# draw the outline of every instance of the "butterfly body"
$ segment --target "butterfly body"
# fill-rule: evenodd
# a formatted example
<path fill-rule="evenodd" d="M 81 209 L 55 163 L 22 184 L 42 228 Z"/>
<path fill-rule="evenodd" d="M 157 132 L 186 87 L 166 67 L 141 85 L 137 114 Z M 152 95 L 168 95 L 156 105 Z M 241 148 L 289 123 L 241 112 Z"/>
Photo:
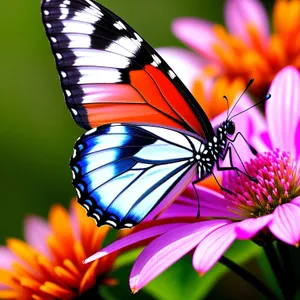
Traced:
<path fill-rule="evenodd" d="M 73 175 L 73 184 L 77 190 L 78 200 L 88 211 L 88 215 L 94 218 L 98 226 L 106 224 L 119 229 L 131 227 L 139 223 L 147 216 L 154 217 L 167 207 L 186 186 L 195 178 L 200 181 L 212 174 L 215 166 L 219 167 L 219 163 L 230 149 L 228 145 L 229 135 L 234 134 L 234 122 L 227 120 L 214 130 L 206 114 L 190 92 L 158 53 L 134 30 L 124 21 L 106 8 L 91 0 L 42 0 L 42 16 L 45 29 L 55 60 L 66 102 L 74 121 L 81 127 L 89 131 L 76 142 L 70 164 Z"/>

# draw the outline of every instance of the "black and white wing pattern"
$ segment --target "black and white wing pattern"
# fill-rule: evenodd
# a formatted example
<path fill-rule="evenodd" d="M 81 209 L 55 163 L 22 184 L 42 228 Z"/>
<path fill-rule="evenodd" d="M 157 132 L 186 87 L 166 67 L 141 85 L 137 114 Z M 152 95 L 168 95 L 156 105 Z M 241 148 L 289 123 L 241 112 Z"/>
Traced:
<path fill-rule="evenodd" d="M 214 133 L 208 118 L 196 100 L 159 54 L 124 21 L 106 8 L 91 0 L 42 0 L 42 18 L 55 60 L 66 102 L 75 122 L 86 130 L 105 124 L 119 122 L 142 122 L 167 126 L 189 131 L 198 134 L 204 139 L 209 139 Z"/>
<path fill-rule="evenodd" d="M 197 164 L 195 157 L 201 142 L 189 133 L 170 128 L 152 125 L 134 124 L 127 124 L 111 124 L 92 129 L 85 134 L 76 142 L 70 164 L 73 174 L 73 183 L 77 190 L 78 200 L 88 211 L 88 215 L 94 218 L 99 226 L 106 224 L 116 228 L 129 228 L 140 222 L 151 212 L 155 213 L 155 209 L 159 212 L 173 201 L 176 196 L 181 192 L 192 179 L 196 172 Z"/>

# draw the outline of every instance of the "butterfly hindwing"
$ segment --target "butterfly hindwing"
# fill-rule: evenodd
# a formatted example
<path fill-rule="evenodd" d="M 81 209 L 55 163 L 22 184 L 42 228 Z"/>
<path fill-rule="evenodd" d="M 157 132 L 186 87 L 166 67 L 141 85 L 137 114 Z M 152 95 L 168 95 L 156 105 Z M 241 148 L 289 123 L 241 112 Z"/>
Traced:
<path fill-rule="evenodd" d="M 168 126 L 190 131 L 197 134 L 206 139 L 213 135 L 213 129 L 207 117 L 192 95 L 175 74 L 154 49 L 145 41 L 126 23 L 110 11 L 92 0 L 43 0 L 42 9 L 43 20 L 56 62 L 65 96 L 66 102 L 76 123 L 87 130 L 103 124 L 115 122 L 143 122 Z"/>
<path fill-rule="evenodd" d="M 93 217 L 96 221 L 98 226 L 105 224 L 118 228 L 131 227 L 137 224 L 160 204 L 159 211 L 164 207 L 172 202 L 176 196 L 190 181 L 196 171 L 195 155 L 196 147 L 199 147 L 199 141 L 183 132 L 174 129 L 151 125 L 125 124 L 106 125 L 90 130 L 77 141 L 74 147 L 74 154 L 70 163 L 73 174 L 73 183 L 77 190 L 79 201 L 88 211 L 88 215 Z"/>

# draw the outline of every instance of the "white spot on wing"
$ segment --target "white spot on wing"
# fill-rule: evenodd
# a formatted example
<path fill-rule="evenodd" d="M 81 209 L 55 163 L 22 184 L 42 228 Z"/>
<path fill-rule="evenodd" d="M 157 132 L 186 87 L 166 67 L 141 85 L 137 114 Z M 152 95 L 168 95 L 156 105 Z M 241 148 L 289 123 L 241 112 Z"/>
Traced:
<path fill-rule="evenodd" d="M 99 7 L 94 3 L 93 2 L 89 0 L 85 0 L 88 4 L 100 11 Z"/>
<path fill-rule="evenodd" d="M 175 73 L 171 70 L 169 70 L 168 73 L 172 80 L 173 79 L 176 77 Z"/>
<path fill-rule="evenodd" d="M 121 78 L 121 73 L 116 69 L 104 68 L 98 67 L 100 68 L 80 68 L 80 67 L 76 69 L 80 72 L 81 76 L 80 76 L 78 84 L 100 83 L 117 83 L 122 81 Z"/>
<path fill-rule="evenodd" d="M 51 27 L 52 29 L 52 25 L 50 23 L 46 23 L 46 27 L 50 29 Z"/>
<path fill-rule="evenodd" d="M 74 66 L 96 66 L 114 68 L 127 68 L 130 64 L 130 60 L 126 57 L 105 51 L 92 49 L 74 49 L 73 54 L 77 57 L 73 65 Z"/>
<path fill-rule="evenodd" d="M 143 39 L 135 32 L 134 34 L 136 38 L 139 42 L 143 42 Z"/>
<path fill-rule="evenodd" d="M 65 78 L 67 77 L 67 73 L 63 71 L 62 70 L 61 75 L 64 79 Z"/>
<path fill-rule="evenodd" d="M 158 67 L 159 64 L 161 64 L 161 61 L 159 57 L 155 54 L 152 55 L 153 61 L 151 64 L 156 67 Z"/>
<path fill-rule="evenodd" d="M 106 222 L 109 226 L 110 225 L 114 227 L 117 227 L 117 223 L 111 220 L 107 220 Z"/>
<path fill-rule="evenodd" d="M 60 53 L 56 53 L 56 57 L 59 59 L 62 59 L 63 57 Z"/>
<path fill-rule="evenodd" d="M 134 57 L 136 53 L 137 53 L 141 46 L 141 45 L 137 40 L 128 38 L 123 36 L 118 39 L 113 43 L 112 43 L 108 46 L 106 50 L 109 51 L 123 55 L 130 57 Z M 123 52 L 118 46 L 118 45 L 122 46 L 124 48 Z M 130 53 L 130 54 L 128 53 L 129 51 Z M 120 52 L 121 50 L 121 54 Z M 124 53 L 125 51 L 125 55 Z"/>
<path fill-rule="evenodd" d="M 126 30 L 126 26 L 120 21 L 118 21 L 112 25 L 115 27 L 119 30 Z"/>
<path fill-rule="evenodd" d="M 52 37 L 50 38 L 53 43 L 56 43 L 57 41 L 58 40 L 54 37 Z"/>
<path fill-rule="evenodd" d="M 91 34 L 94 32 L 95 28 L 92 24 L 81 22 L 70 20 L 63 20 L 62 23 L 64 26 L 64 28 L 62 30 L 63 33 L 78 33 L 87 34 Z"/>
<path fill-rule="evenodd" d="M 97 128 L 94 128 L 90 130 L 85 133 L 86 136 L 92 134 L 97 131 Z"/>
<path fill-rule="evenodd" d="M 78 114 L 77 109 L 76 111 L 73 107 L 71 110 L 74 115 L 77 116 Z"/>
<path fill-rule="evenodd" d="M 70 41 L 69 44 L 69 48 L 90 48 L 91 44 L 91 40 L 90 36 L 86 35 L 72 34 L 68 34 L 66 35 Z"/>
<path fill-rule="evenodd" d="M 69 90 L 65 90 L 67 96 L 70 97 L 71 96 L 71 92 Z"/>
<path fill-rule="evenodd" d="M 93 216 L 99 221 L 100 221 L 100 217 L 97 213 L 93 213 Z"/>
<path fill-rule="evenodd" d="M 76 188 L 76 191 L 79 199 L 81 197 L 81 193 L 79 189 Z"/>
<path fill-rule="evenodd" d="M 49 11 L 45 10 L 44 9 L 44 14 L 48 16 L 49 15 Z"/>
<path fill-rule="evenodd" d="M 126 223 L 125 222 L 124 227 L 130 228 L 133 227 L 133 224 L 131 223 Z"/>

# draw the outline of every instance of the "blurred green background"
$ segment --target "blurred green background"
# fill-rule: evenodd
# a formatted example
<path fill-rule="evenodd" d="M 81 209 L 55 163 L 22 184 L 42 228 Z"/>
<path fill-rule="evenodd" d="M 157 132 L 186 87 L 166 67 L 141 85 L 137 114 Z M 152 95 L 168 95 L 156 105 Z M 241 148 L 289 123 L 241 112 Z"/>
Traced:
<path fill-rule="evenodd" d="M 0 48 L 1 68 L 0 74 L 1 102 L 1 166 L 1 188 L 0 235 L 1 243 L 5 242 L 6 237 L 22 237 L 24 216 L 30 214 L 38 214 L 46 217 L 49 207 L 53 204 L 58 202 L 67 206 L 74 192 L 71 182 L 71 175 L 68 164 L 74 142 L 83 132 L 73 121 L 65 105 L 50 47 L 45 35 L 41 21 L 40 12 L 40 0 L 2 1 L 0 13 L 0 27 L 2 43 Z M 182 46 L 171 33 L 170 24 L 174 18 L 182 16 L 195 16 L 207 19 L 217 23 L 223 23 L 223 0 L 153 0 L 149 1 L 141 0 L 102 0 L 101 3 L 109 8 L 124 19 L 133 27 L 154 47 L 169 46 Z M 242 288 L 236 299 L 245 294 L 244 285 L 250 294 L 254 290 L 229 273 L 211 293 L 211 299 L 222 293 L 222 299 L 233 299 L 225 285 L 229 282 Z M 125 279 L 123 285 L 129 298 L 139 299 L 148 299 L 143 293 L 139 296 L 131 296 L 127 283 L 128 271 L 122 271 L 121 276 Z M 270 12 L 273 2 L 265 0 L 264 4 Z M 199 289 L 201 285 L 196 274 L 194 284 Z M 184 267 L 183 272 L 189 272 L 195 275 L 193 270 L 189 267 Z M 186 265 L 186 260 L 177 265 L 179 269 Z M 251 255 L 251 245 L 244 250 Z M 173 277 L 178 275 L 174 268 Z M 199 295 L 192 299 L 201 299 Z M 190 266 L 191 257 L 187 259 Z M 159 294 L 158 299 L 163 299 Z"/>

